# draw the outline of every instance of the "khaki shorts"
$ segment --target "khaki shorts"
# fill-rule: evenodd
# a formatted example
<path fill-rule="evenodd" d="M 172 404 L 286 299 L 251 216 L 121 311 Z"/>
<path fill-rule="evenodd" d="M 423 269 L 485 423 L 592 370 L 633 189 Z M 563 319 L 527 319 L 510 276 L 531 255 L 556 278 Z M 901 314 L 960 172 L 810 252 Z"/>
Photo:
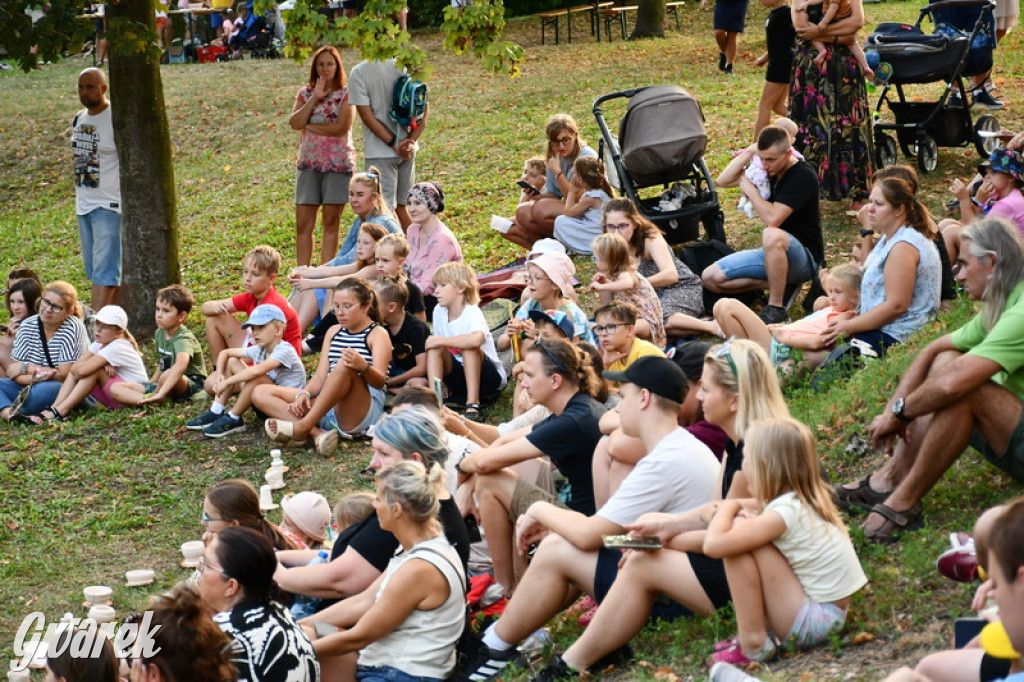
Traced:
<path fill-rule="evenodd" d="M 560 507 L 565 507 L 558 500 L 555 494 L 550 468 L 546 466 L 541 468 L 536 481 L 532 483 L 522 479 L 517 480 L 509 505 L 509 520 L 514 524 L 520 515 L 526 512 L 533 503 L 539 501 L 549 502 Z"/>
<path fill-rule="evenodd" d="M 312 170 L 298 170 L 296 174 L 295 193 L 295 203 L 301 205 L 342 205 L 348 203 L 349 184 L 352 176 L 340 173 L 328 173 Z"/>

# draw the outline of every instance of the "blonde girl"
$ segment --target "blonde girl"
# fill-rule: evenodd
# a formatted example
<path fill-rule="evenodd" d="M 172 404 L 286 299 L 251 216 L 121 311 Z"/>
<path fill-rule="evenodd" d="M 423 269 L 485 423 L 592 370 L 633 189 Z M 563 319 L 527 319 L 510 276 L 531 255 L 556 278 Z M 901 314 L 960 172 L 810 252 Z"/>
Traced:
<path fill-rule="evenodd" d="M 828 305 L 800 320 L 789 324 L 767 325 L 743 303 L 735 299 L 719 299 L 714 308 L 715 319 L 723 336 L 751 339 L 768 351 L 774 365 L 782 365 L 790 356 L 790 348 L 798 348 L 806 351 L 803 360 L 812 367 L 819 365 L 827 356 L 826 351 L 832 349 L 823 336 L 832 320 L 842 317 L 848 318 L 856 315 L 859 307 L 862 272 L 855 263 L 845 263 L 830 271 L 825 279 Z"/>
<path fill-rule="evenodd" d="M 603 162 L 597 157 L 581 156 L 575 159 L 573 166 L 574 173 L 571 182 L 571 190 L 567 196 L 563 215 L 556 217 L 554 223 L 554 238 L 563 243 L 571 251 L 583 254 L 589 254 L 592 240 L 602 232 L 604 207 L 613 196 L 614 192 L 607 179 Z"/>
<path fill-rule="evenodd" d="M 592 281 L 590 289 L 598 293 L 602 305 L 616 299 L 630 302 L 636 307 L 639 315 L 636 325 L 637 336 L 650 341 L 660 348 L 664 348 L 667 342 L 661 305 L 653 286 L 638 271 L 627 242 L 618 234 L 605 233 L 599 235 L 592 243 L 593 258 L 597 272 Z"/>
<path fill-rule="evenodd" d="M 710 521 L 703 546 L 707 556 L 723 558 L 736 616 L 739 636 L 716 645 L 712 658 L 716 662 L 739 664 L 768 660 L 776 654 L 777 640 L 803 648 L 817 645 L 844 626 L 851 596 L 868 582 L 831 496 L 831 491 L 824 483 L 813 437 L 808 427 L 790 418 L 759 420 L 747 432 L 743 469 L 753 488 L 754 500 L 726 499 Z"/>
<path fill-rule="evenodd" d="M 40 412 L 32 421 L 38 423 L 53 421 L 66 421 L 69 413 L 90 395 L 110 409 L 118 409 L 125 406 L 118 397 L 126 398 L 125 403 L 130 402 L 131 392 L 124 393 L 118 385 L 127 382 L 144 382 L 149 379 L 136 342 L 127 329 L 128 322 L 126 313 L 120 306 L 107 305 L 95 315 L 94 328 L 95 342 L 90 345 L 87 351 L 72 367 L 51 407 Z"/>
<path fill-rule="evenodd" d="M 292 446 L 302 445 L 312 436 L 318 453 L 326 456 L 335 453 L 340 435 L 348 438 L 361 437 L 383 414 L 386 382 L 392 349 L 388 333 L 381 325 L 375 294 L 366 280 L 351 277 L 342 280 L 333 292 L 334 312 L 339 324 L 327 333 L 324 344 L 329 350 L 321 355 L 317 371 L 302 390 L 268 384 L 258 386 L 253 394 L 254 404 L 270 417 L 265 424 L 265 432 L 275 442 Z"/>
<path fill-rule="evenodd" d="M 288 282 L 296 291 L 290 302 L 298 315 L 301 329 L 305 329 L 317 319 L 328 312 L 329 308 L 326 291 L 334 288 L 346 277 L 352 276 L 368 279 L 376 277 L 375 252 L 378 240 L 389 233 L 386 227 L 376 223 L 366 222 L 359 227 L 355 253 L 355 260 L 351 263 L 340 265 L 326 265 L 310 268 L 297 268 L 288 275 Z"/>

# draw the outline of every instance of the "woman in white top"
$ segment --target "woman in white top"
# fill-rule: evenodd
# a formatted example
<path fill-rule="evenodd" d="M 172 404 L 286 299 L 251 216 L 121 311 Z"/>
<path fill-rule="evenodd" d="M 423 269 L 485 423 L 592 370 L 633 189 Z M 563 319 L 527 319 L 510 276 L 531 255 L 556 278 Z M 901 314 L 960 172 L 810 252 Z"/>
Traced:
<path fill-rule="evenodd" d="M 333 624 L 346 629 L 314 640 L 314 649 L 321 663 L 324 679 L 349 679 L 353 665 L 357 665 L 356 680 L 374 682 L 397 678 L 411 680 L 435 680 L 447 678 L 455 665 L 455 646 L 463 630 L 465 614 L 465 578 L 458 555 L 446 539 L 438 520 L 440 505 L 438 498 L 444 489 L 444 474 L 441 467 L 431 467 L 428 472 L 420 462 L 404 460 L 377 473 L 377 494 L 374 505 L 381 527 L 395 535 L 402 549 L 391 561 L 384 573 L 362 593 L 337 604 L 331 612 Z"/>

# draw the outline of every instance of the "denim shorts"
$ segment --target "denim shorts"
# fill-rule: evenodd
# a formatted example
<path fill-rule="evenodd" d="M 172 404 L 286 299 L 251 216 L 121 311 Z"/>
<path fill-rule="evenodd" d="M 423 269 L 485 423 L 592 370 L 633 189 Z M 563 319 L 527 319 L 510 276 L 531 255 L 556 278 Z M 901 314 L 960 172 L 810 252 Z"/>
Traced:
<path fill-rule="evenodd" d="M 818 644 L 825 640 L 829 635 L 842 629 L 846 619 L 847 611 L 830 602 L 819 603 L 807 598 L 797 615 L 786 641 L 791 642 L 800 648 L 807 648 Z"/>
<path fill-rule="evenodd" d="M 357 670 L 356 679 L 360 682 L 442 682 L 442 678 L 436 678 L 411 675 L 391 666 L 380 666 L 376 667 L 358 665 Z"/>
<path fill-rule="evenodd" d="M 122 273 L 121 246 L 121 215 L 111 210 L 103 208 L 97 208 L 86 214 L 77 216 L 83 259 L 87 279 L 95 285 L 102 286 L 120 286 Z"/>
<path fill-rule="evenodd" d="M 348 431 L 341 429 L 338 423 L 335 408 L 330 409 L 319 421 L 318 426 L 324 430 L 337 430 L 340 434 L 351 438 L 365 435 L 368 431 L 380 418 L 383 413 L 386 396 L 386 390 L 382 388 L 376 388 L 368 385 L 370 397 L 370 406 L 365 416 L 358 426 Z"/>
<path fill-rule="evenodd" d="M 765 280 L 767 276 L 763 249 L 754 249 L 732 253 L 722 258 L 716 262 L 728 280 L 746 278 Z M 801 244 L 794 236 L 788 234 L 789 244 L 786 251 L 788 264 L 786 282 L 791 283 L 802 283 L 810 280 L 814 277 L 818 267 L 808 249 Z"/>
<path fill-rule="evenodd" d="M 295 203 L 301 205 L 342 205 L 348 203 L 348 192 L 351 175 L 339 173 L 329 173 L 306 169 L 308 170 L 297 170 L 295 188 Z"/>
<path fill-rule="evenodd" d="M 415 158 L 407 160 L 397 157 L 365 159 L 365 167 L 376 166 L 380 172 L 380 178 L 382 193 L 385 203 L 393 209 L 396 205 L 408 205 L 408 194 L 414 183 L 415 173 Z"/>

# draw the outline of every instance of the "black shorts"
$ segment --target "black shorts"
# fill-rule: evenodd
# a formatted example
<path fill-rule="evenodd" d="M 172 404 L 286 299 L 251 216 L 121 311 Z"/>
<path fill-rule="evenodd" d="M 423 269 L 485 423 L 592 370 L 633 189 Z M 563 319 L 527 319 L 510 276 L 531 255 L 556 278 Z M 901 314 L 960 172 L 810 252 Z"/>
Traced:
<path fill-rule="evenodd" d="M 686 553 L 694 571 L 702 587 L 716 610 L 731 602 L 731 597 L 725 577 L 724 564 L 721 560 L 711 559 L 703 555 Z M 621 557 L 621 551 L 603 548 L 599 550 L 594 579 L 594 598 L 599 604 L 604 599 L 618 575 L 618 563 Z M 695 615 L 689 608 L 664 595 L 660 595 L 655 604 L 650 615 L 651 620 L 670 620 L 685 616 Z M 714 565 L 718 565 L 717 574 Z"/>
<path fill-rule="evenodd" d="M 483 402 L 489 402 L 500 394 L 502 386 L 502 378 L 493 362 L 484 355 L 481 370 L 480 387 L 479 394 Z M 452 354 L 451 359 L 452 369 L 444 378 L 444 384 L 448 388 L 450 400 L 456 403 L 465 404 L 467 397 L 465 371 L 461 362 Z"/>
<path fill-rule="evenodd" d="M 787 84 L 791 83 L 792 70 L 793 66 L 792 53 L 787 61 L 769 61 L 765 73 L 765 81 L 773 83 Z"/>

